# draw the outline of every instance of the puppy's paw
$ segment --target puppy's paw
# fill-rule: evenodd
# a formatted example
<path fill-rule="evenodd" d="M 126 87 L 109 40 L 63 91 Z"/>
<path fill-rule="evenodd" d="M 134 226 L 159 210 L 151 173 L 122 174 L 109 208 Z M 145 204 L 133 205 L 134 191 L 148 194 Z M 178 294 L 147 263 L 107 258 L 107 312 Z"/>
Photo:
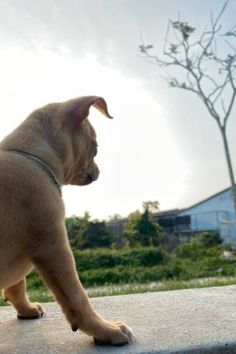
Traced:
<path fill-rule="evenodd" d="M 45 313 L 42 307 L 39 303 L 31 303 L 29 307 L 25 308 L 24 308 L 20 311 L 17 314 L 18 319 L 34 319 L 42 317 Z"/>
<path fill-rule="evenodd" d="M 108 322 L 107 320 L 107 327 L 104 336 L 100 338 L 94 338 L 94 343 L 98 345 L 109 345 L 122 346 L 126 344 L 131 343 L 134 341 L 134 336 L 132 331 L 131 328 L 122 322 Z"/>

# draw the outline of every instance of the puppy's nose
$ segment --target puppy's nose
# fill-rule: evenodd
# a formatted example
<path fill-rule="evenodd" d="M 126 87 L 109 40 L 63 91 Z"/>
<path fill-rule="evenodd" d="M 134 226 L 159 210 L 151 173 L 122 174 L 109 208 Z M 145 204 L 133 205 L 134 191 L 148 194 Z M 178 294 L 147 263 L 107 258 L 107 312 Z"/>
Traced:
<path fill-rule="evenodd" d="M 86 183 L 88 183 L 88 184 L 93 182 L 94 178 L 93 178 L 92 174 L 88 173 L 86 176 Z"/>

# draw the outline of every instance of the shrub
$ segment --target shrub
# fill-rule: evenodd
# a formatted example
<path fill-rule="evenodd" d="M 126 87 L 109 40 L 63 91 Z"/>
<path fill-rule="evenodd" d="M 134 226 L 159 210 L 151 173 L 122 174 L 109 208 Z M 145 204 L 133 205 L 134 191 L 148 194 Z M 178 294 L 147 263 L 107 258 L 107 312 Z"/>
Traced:
<path fill-rule="evenodd" d="M 195 260 L 203 256 L 205 251 L 204 246 L 201 242 L 195 239 L 192 239 L 191 242 L 187 243 L 179 244 L 176 249 L 176 253 L 177 257 L 186 258 L 188 258 L 192 260 Z"/>
<path fill-rule="evenodd" d="M 222 241 L 220 237 L 218 232 L 204 232 L 200 234 L 199 235 L 198 237 L 200 241 L 205 247 L 213 247 L 221 244 L 222 242 Z"/>
<path fill-rule="evenodd" d="M 167 259 L 167 255 L 161 250 L 157 248 L 151 247 L 149 248 L 143 248 L 120 250 L 112 250 L 106 249 L 88 250 L 82 251 L 74 250 L 74 254 L 76 263 L 76 266 L 79 271 L 83 271 L 92 269 L 111 268 L 119 266 L 137 267 L 141 266 L 145 267 L 149 267 L 164 263 Z"/>

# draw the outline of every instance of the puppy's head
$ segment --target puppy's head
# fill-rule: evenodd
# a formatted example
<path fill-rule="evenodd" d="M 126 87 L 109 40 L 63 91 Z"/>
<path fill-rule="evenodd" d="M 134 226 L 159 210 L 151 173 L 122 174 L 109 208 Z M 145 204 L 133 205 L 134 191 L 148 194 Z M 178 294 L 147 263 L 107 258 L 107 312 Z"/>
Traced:
<path fill-rule="evenodd" d="M 95 96 L 85 96 L 61 103 L 50 104 L 39 111 L 45 126 L 45 136 L 49 144 L 57 154 L 62 163 L 64 176 L 64 184 L 82 185 L 86 185 L 91 183 L 97 179 L 99 174 L 99 170 L 97 165 L 94 160 L 97 153 L 97 149 L 96 134 L 94 129 L 88 120 L 89 110 L 92 105 L 108 118 L 113 118 L 108 114 L 107 104 L 103 98 Z"/>

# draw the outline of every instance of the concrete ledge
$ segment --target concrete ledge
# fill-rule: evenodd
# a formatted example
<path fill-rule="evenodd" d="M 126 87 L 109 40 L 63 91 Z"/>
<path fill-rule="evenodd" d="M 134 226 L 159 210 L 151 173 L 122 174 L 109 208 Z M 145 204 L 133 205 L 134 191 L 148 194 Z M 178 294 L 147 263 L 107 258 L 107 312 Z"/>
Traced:
<path fill-rule="evenodd" d="M 135 344 L 122 347 L 96 347 L 91 338 L 80 332 L 72 333 L 57 304 L 53 303 L 44 304 L 47 315 L 41 319 L 24 321 L 16 319 L 14 308 L 8 307 L 0 307 L 0 354 L 54 354 L 58 353 L 69 354 L 80 354 L 111 353 L 124 354 L 187 353 L 195 354 L 204 353 L 236 353 L 236 285 L 218 288 L 196 289 L 118 296 L 98 298 L 92 300 L 94 307 L 108 319 L 125 321 L 133 330 L 137 339 Z"/>

